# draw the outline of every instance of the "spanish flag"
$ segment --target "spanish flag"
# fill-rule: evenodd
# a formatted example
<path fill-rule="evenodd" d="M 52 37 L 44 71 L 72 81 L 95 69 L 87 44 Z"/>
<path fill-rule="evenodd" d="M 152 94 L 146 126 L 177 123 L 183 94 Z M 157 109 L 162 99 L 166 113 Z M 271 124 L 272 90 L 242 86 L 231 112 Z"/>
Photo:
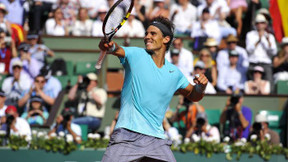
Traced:
<path fill-rule="evenodd" d="M 22 26 L 17 24 L 11 24 L 12 34 L 11 36 L 14 41 L 17 42 L 18 45 L 22 42 L 24 41 L 24 34 L 23 30 L 24 31 Z"/>
<path fill-rule="evenodd" d="M 275 32 L 276 41 L 281 42 L 282 38 L 284 37 L 288 37 L 288 11 L 287 13 L 288 1 L 286 0 L 270 0 L 270 11 L 271 17 L 273 21 L 273 28 Z"/>

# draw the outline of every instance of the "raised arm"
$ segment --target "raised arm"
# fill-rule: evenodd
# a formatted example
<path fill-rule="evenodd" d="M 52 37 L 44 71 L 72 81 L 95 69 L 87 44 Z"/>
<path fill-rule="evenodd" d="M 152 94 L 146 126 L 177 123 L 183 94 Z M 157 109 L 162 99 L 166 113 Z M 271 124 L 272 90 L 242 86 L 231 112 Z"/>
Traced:
<path fill-rule="evenodd" d="M 118 45 L 118 44 L 113 41 L 109 42 L 103 38 L 103 40 L 102 38 L 99 44 L 99 48 L 103 51 L 107 51 L 107 54 L 112 54 L 119 57 L 125 57 L 125 52 L 123 48 Z"/>

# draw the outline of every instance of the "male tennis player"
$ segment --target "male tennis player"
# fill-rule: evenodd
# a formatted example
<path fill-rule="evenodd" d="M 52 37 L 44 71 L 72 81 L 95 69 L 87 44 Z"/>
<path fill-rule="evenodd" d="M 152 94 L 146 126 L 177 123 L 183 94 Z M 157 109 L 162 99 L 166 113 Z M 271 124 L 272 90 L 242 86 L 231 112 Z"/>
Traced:
<path fill-rule="evenodd" d="M 173 40 L 173 35 L 174 25 L 168 19 L 161 17 L 155 18 L 146 31 L 144 39 L 146 49 L 135 47 L 121 47 L 112 41 L 108 43 L 103 38 L 99 44 L 100 49 L 119 57 L 121 63 L 125 70 L 125 78 L 121 96 L 121 107 L 118 120 L 106 151 L 103 157 L 102 161 L 106 162 L 149 161 L 167 161 L 171 162 L 176 161 L 170 148 L 172 142 L 165 139 L 162 123 L 166 110 L 175 92 L 182 94 L 192 101 L 197 101 L 202 100 L 208 80 L 202 73 L 194 81 L 196 85 L 191 85 L 177 67 L 165 60 L 165 54 Z"/>

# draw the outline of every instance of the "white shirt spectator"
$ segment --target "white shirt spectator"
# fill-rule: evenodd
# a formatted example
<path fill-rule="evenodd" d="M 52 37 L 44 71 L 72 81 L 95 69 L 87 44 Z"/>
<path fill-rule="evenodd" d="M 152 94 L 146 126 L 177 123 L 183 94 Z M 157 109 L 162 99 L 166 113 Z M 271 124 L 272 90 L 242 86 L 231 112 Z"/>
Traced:
<path fill-rule="evenodd" d="M 97 20 L 95 21 L 94 21 L 92 29 L 92 36 L 99 37 L 103 37 L 104 36 L 102 31 L 102 27 L 103 23 L 101 20 Z"/>
<path fill-rule="evenodd" d="M 50 50 L 46 45 L 42 44 L 35 44 L 33 47 L 31 46 L 30 45 L 29 52 L 31 55 L 31 57 L 35 58 L 37 60 L 40 67 L 41 69 L 44 65 L 45 61 L 45 57 L 47 57 L 47 53 L 46 51 Z M 39 50 L 40 49 L 42 50 Z"/>
<path fill-rule="evenodd" d="M 87 19 L 84 23 L 81 21 L 77 20 L 74 25 L 73 27 L 73 31 L 72 31 L 74 36 L 91 36 L 92 32 L 92 29 L 93 21 L 89 19 Z"/>
<path fill-rule="evenodd" d="M 197 11 L 196 7 L 189 3 L 187 8 L 184 10 L 182 6 L 175 4 L 172 5 L 171 8 L 170 16 L 171 18 L 175 11 L 177 11 L 177 13 L 174 17 L 173 22 L 175 24 L 175 28 L 176 32 L 181 32 L 183 33 L 187 31 L 190 31 L 192 27 L 192 24 L 196 21 L 197 17 Z"/>
<path fill-rule="evenodd" d="M 230 10 L 230 9 L 226 1 L 227 0 L 215 0 L 211 3 L 213 4 L 209 7 L 209 11 L 211 15 L 211 16 L 218 20 L 219 19 L 219 15 L 215 15 L 218 8 L 220 7 L 221 9 L 221 13 L 224 13 L 229 14 Z M 203 9 L 207 7 L 208 7 L 206 2 L 205 0 L 202 4 L 197 7 L 197 14 L 198 18 L 200 18 L 202 14 Z"/>
<path fill-rule="evenodd" d="M 21 60 L 20 61 L 23 63 L 22 72 L 20 73 L 25 73 L 29 76 L 30 76 L 31 79 L 33 79 L 39 74 L 40 70 L 41 67 L 39 63 L 36 59 L 31 57 L 30 59 L 30 63 L 26 60 L 21 61 L 22 60 L 18 57 L 14 57 L 16 58 L 11 59 L 9 67 L 9 70 L 10 74 L 13 74 L 13 66 L 12 68 L 13 62 Z"/>
<path fill-rule="evenodd" d="M 225 91 L 226 91 L 227 88 L 232 87 L 232 91 L 234 91 L 238 88 L 239 89 L 244 89 L 244 84 L 246 80 L 246 72 L 247 70 L 245 68 L 241 67 L 234 68 L 230 68 L 230 66 L 222 66 L 221 69 L 218 69 L 218 75 L 217 86 L 220 90 Z"/>
<path fill-rule="evenodd" d="M 21 94 L 25 91 L 28 91 L 32 84 L 33 80 L 25 73 L 21 72 L 19 81 L 14 81 L 14 77 L 12 76 L 7 78 L 3 81 L 2 88 L 6 95 L 6 99 L 19 99 L 21 98 Z"/>
<path fill-rule="evenodd" d="M 131 23 L 128 21 L 124 24 L 122 28 L 116 33 L 116 36 L 121 37 L 127 36 L 130 37 L 144 37 L 145 35 L 145 30 L 143 25 L 142 22 L 134 18 Z"/>
<path fill-rule="evenodd" d="M 80 0 L 80 3 L 81 7 L 86 8 L 88 9 L 88 13 L 89 17 L 94 17 L 96 15 L 99 8 L 100 7 L 104 5 L 106 5 L 108 8 L 108 5 L 107 0 Z"/>
<path fill-rule="evenodd" d="M 208 130 L 207 134 L 204 132 L 201 133 L 201 136 L 204 141 L 206 141 L 210 142 L 215 141 L 217 143 L 221 142 L 220 141 L 220 133 L 217 127 L 209 125 L 208 124 L 206 129 Z"/>
<path fill-rule="evenodd" d="M 209 20 L 204 26 L 204 29 L 201 29 L 201 23 L 202 22 L 198 21 L 193 24 L 191 36 L 192 38 L 201 37 L 206 37 L 213 38 L 217 41 L 219 45 L 221 41 L 221 36 L 219 27 L 218 22 L 217 22 L 213 20 Z"/>
<path fill-rule="evenodd" d="M 15 133 L 11 128 L 11 134 L 19 134 L 19 135 L 23 136 L 23 135 L 27 136 L 31 136 L 31 130 L 30 126 L 26 120 L 22 118 L 18 117 L 16 118 L 16 122 L 15 126 L 18 131 L 19 132 Z"/>
<path fill-rule="evenodd" d="M 277 48 L 275 39 L 273 35 L 266 32 L 261 38 L 261 42 L 256 46 L 255 45 L 259 40 L 259 35 L 257 31 L 255 30 L 248 32 L 246 38 L 246 49 L 248 53 L 249 57 L 249 62 L 252 63 L 261 63 L 270 64 L 272 63 L 272 59 L 271 58 L 276 55 L 277 51 Z M 271 47 L 269 47 L 268 40 L 267 42 L 266 36 L 268 36 L 271 44 Z"/>
<path fill-rule="evenodd" d="M 177 66 L 180 70 L 186 77 L 190 77 L 192 72 L 193 72 L 193 56 L 192 52 L 191 52 L 188 50 L 184 48 L 181 48 L 179 55 L 179 61 Z M 171 57 L 171 53 L 169 52 L 171 51 L 167 52 L 165 58 L 168 60 L 166 61 L 172 62 Z"/>
<path fill-rule="evenodd" d="M 229 61 L 229 56 L 228 49 L 224 49 L 224 50 L 219 51 L 217 56 L 216 59 L 217 65 L 217 69 L 221 69 L 221 66 L 229 66 L 230 62 Z M 243 66 L 241 67 L 248 68 L 249 66 L 249 64 L 248 55 L 245 49 L 239 46 L 236 46 L 235 50 L 236 50 L 239 55 L 238 66 Z"/>
<path fill-rule="evenodd" d="M 45 26 L 46 30 L 46 34 L 48 35 L 59 36 L 64 36 L 65 34 L 65 30 L 64 21 L 62 21 L 62 25 L 60 25 L 56 24 L 56 20 L 55 22 L 54 18 L 51 18 L 47 20 Z"/>
<path fill-rule="evenodd" d="M 49 77 L 51 78 L 49 78 L 44 86 L 44 90 L 42 91 L 47 92 L 49 91 L 53 93 L 54 98 L 56 98 L 61 90 L 62 90 L 62 86 L 59 80 L 56 78 L 52 76 Z"/>

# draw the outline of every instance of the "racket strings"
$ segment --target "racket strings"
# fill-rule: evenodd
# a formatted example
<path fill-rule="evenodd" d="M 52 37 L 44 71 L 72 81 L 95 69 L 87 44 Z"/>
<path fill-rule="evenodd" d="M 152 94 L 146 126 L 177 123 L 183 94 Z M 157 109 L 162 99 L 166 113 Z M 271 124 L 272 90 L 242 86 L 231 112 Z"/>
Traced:
<path fill-rule="evenodd" d="M 119 26 L 120 23 L 122 23 L 123 19 L 126 15 L 131 4 L 131 0 L 124 0 L 118 4 L 111 13 L 107 21 L 105 28 L 105 34 L 108 35 L 113 33 L 115 29 Z"/>

